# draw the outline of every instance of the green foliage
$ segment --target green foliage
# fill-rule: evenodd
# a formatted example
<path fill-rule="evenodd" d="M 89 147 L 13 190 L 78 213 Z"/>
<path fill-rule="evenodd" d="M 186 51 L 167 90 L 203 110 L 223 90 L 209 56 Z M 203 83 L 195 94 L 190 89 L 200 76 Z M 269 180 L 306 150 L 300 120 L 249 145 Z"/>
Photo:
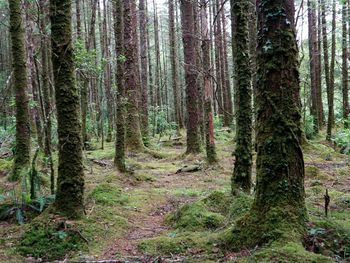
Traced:
<path fill-rule="evenodd" d="M 310 139 L 314 138 L 315 134 L 314 123 L 314 117 L 311 115 L 306 115 L 303 121 L 304 126 L 304 130 L 306 138 L 309 139 Z"/>
<path fill-rule="evenodd" d="M 150 107 L 149 110 L 149 129 L 153 131 L 153 135 L 158 134 L 160 135 L 160 137 L 164 135 L 168 135 L 172 136 L 176 134 L 177 128 L 177 124 L 174 122 L 169 122 L 168 119 L 167 114 L 168 114 L 167 110 L 168 106 L 164 106 L 162 107 L 156 106 L 158 107 Z"/>
<path fill-rule="evenodd" d="M 30 255 L 36 258 L 40 258 L 51 261 L 61 259 L 73 251 L 82 250 L 86 249 L 85 241 L 82 237 L 79 230 L 74 228 L 74 226 L 68 225 L 64 222 L 60 221 L 52 221 L 48 222 L 34 222 L 22 237 L 19 245 L 17 251 L 24 256 Z"/>
<path fill-rule="evenodd" d="M 103 71 L 104 64 L 107 62 L 103 61 L 101 62 L 103 63 L 99 63 L 99 59 L 97 59 L 97 54 L 96 50 L 88 50 L 86 49 L 84 41 L 80 40 L 77 40 L 74 47 L 74 56 L 75 64 L 76 68 L 81 71 L 85 73 L 83 74 L 90 75 L 100 75 Z"/>
<path fill-rule="evenodd" d="M 333 139 L 335 143 L 338 147 L 340 147 L 341 152 L 345 154 L 350 154 L 350 129 L 344 129 L 339 132 L 335 134 L 334 139 Z"/>
<path fill-rule="evenodd" d="M 92 191 L 89 196 L 96 201 L 96 203 L 104 205 L 109 205 L 120 204 L 122 205 L 128 202 L 128 196 L 122 192 L 123 191 L 116 186 L 117 185 L 106 183 L 102 183 L 95 187 Z"/>

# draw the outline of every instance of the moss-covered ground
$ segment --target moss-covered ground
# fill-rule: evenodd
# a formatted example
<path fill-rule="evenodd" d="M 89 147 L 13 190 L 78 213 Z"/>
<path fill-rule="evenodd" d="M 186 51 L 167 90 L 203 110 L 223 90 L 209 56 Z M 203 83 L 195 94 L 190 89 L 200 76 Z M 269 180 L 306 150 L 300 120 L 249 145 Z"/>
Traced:
<path fill-rule="evenodd" d="M 50 208 L 34 219 L 25 220 L 23 225 L 16 224 L 14 220 L 0 221 L 0 262 L 28 262 L 37 258 L 49 261 L 67 258 L 81 262 L 92 260 L 123 260 L 131 262 L 152 262 L 159 257 L 168 262 L 292 262 L 299 263 L 316 262 L 350 262 L 350 157 L 336 152 L 324 141 L 313 141 L 304 147 L 306 171 L 306 196 L 309 220 L 307 232 L 302 242 L 297 242 L 292 238 L 293 234 L 286 228 L 282 236 L 286 237 L 284 243 L 280 240 L 263 246 L 242 247 L 241 241 L 234 231 L 236 224 L 245 220 L 254 196 L 243 194 L 234 197 L 230 196 L 230 179 L 232 174 L 234 161 L 232 156 L 233 146 L 232 134 L 222 130 L 216 134 L 219 163 L 213 166 L 208 166 L 203 155 L 184 155 L 185 148 L 183 140 L 158 143 L 158 139 L 152 142 L 151 151 L 127 155 L 127 165 L 131 172 L 127 174 L 120 174 L 113 167 L 114 143 L 105 143 L 105 149 L 101 150 L 97 143 L 91 144 L 95 150 L 85 152 L 84 159 L 86 184 L 85 199 L 85 216 L 82 220 L 72 221 L 50 215 Z M 6 176 L 11 163 L 1 162 L 0 169 L 0 196 L 5 196 L 15 189 L 19 192 L 24 188 L 7 181 Z M 324 195 L 327 188 L 331 199 L 329 215 L 324 217 Z M 180 168 L 197 164 L 201 169 L 195 172 L 176 173 Z M 1 200 L 1 206 L 6 201 Z"/>

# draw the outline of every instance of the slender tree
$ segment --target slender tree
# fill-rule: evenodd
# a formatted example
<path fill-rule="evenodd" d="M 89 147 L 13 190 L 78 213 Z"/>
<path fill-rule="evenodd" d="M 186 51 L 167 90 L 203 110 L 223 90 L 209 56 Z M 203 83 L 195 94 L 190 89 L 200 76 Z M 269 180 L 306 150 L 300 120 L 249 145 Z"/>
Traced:
<path fill-rule="evenodd" d="M 10 29 L 12 48 L 12 54 L 14 78 L 14 86 L 16 101 L 16 146 L 13 170 L 12 179 L 16 180 L 20 179 L 21 171 L 29 167 L 30 159 L 30 129 L 27 90 L 27 75 L 26 62 L 25 43 L 23 22 L 21 8 L 21 0 L 9 0 L 10 16 Z"/>
<path fill-rule="evenodd" d="M 309 46 L 310 68 L 311 92 L 311 99 L 312 103 L 311 108 L 311 114 L 314 120 L 313 123 L 315 133 L 318 133 L 322 125 L 322 119 L 320 119 L 320 111 L 323 105 L 319 105 L 319 97 L 321 89 L 319 86 L 318 77 L 319 72 L 318 68 L 320 61 L 317 60 L 319 59 L 318 52 L 319 54 L 318 45 L 317 35 L 316 14 L 316 4 L 315 0 L 308 0 L 308 24 Z"/>
<path fill-rule="evenodd" d="M 148 56 L 147 33 L 147 17 L 145 0 L 139 0 L 139 14 L 140 20 L 139 18 L 140 30 L 140 39 L 141 73 L 141 101 L 140 105 L 141 109 L 140 110 L 141 131 L 145 142 L 148 140 L 148 87 L 149 83 L 148 75 L 149 77 L 148 70 Z"/>
<path fill-rule="evenodd" d="M 82 216 L 84 212 L 83 204 L 84 178 L 82 159 L 82 148 L 81 129 L 79 111 L 79 98 L 77 88 L 75 84 L 72 39 L 71 0 L 50 0 L 51 24 L 51 32 L 52 58 L 57 112 L 59 152 L 57 191 L 55 205 L 57 211 L 71 218 L 78 218 Z"/>
<path fill-rule="evenodd" d="M 250 0 L 239 0 L 235 1 L 231 0 L 231 4 L 234 16 L 236 28 L 233 39 L 236 43 L 236 47 L 234 61 L 235 74 L 236 78 L 237 99 L 240 103 L 237 105 L 236 120 L 237 129 L 236 136 L 235 163 L 233 176 L 232 179 L 232 188 L 233 192 L 237 188 L 243 189 L 245 191 L 250 192 L 251 184 L 252 162 L 252 99 L 251 76 L 249 50 L 249 32 L 248 28 L 249 24 L 249 13 L 246 11 L 249 10 Z"/>
<path fill-rule="evenodd" d="M 347 33 L 347 19 L 349 18 L 350 14 L 350 4 L 348 9 L 349 14 L 347 16 L 347 8 L 345 0 L 342 4 L 342 79 L 343 111 L 343 116 L 345 129 L 349 127 L 348 119 L 350 110 L 349 105 L 348 83 L 349 83 L 348 79 L 349 75 L 348 70 L 348 60 L 349 56 L 348 52 Z M 349 31 L 350 33 L 350 29 L 349 27 Z M 350 37 L 349 40 L 350 42 Z"/>
<path fill-rule="evenodd" d="M 114 0 L 113 3 L 114 28 L 115 38 L 115 48 L 117 58 L 116 77 L 117 94 L 116 97 L 117 101 L 116 118 L 116 131 L 115 154 L 114 163 L 117 168 L 122 172 L 126 172 L 125 159 L 125 110 L 124 99 L 125 95 L 124 82 L 124 40 L 123 9 L 123 5 L 121 0 Z"/>
<path fill-rule="evenodd" d="M 200 153 L 199 128 L 198 103 L 199 92 L 197 88 L 198 73 L 198 69 L 196 67 L 196 55 L 194 29 L 194 16 L 193 12 L 194 8 L 194 0 L 181 0 L 180 3 L 181 12 L 182 30 L 183 36 L 185 72 L 186 88 L 186 104 L 188 117 L 187 122 L 187 153 Z"/>
<path fill-rule="evenodd" d="M 213 109 L 212 111 L 213 99 L 213 91 L 211 79 L 212 70 L 210 58 L 210 39 L 208 26 L 207 9 L 207 0 L 201 0 L 201 19 L 202 41 L 203 68 L 204 76 L 204 114 L 206 133 L 206 149 L 207 159 L 209 163 L 214 163 L 217 161 L 217 157 L 215 147 L 214 126 Z"/>

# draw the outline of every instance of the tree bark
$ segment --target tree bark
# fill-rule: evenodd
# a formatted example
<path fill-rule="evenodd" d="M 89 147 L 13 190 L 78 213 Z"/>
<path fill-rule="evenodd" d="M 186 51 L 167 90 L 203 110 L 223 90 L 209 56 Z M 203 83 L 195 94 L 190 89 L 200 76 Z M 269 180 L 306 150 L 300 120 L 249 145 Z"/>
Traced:
<path fill-rule="evenodd" d="M 249 17 L 248 9 L 249 11 L 250 0 L 239 0 L 235 1 L 231 0 L 231 5 L 233 9 L 234 16 L 236 28 L 233 39 L 236 41 L 236 48 L 234 58 L 234 65 L 237 88 L 236 86 L 238 100 L 239 102 L 236 113 L 236 124 L 237 128 L 236 137 L 235 162 L 232 180 L 232 192 L 234 193 L 237 188 L 249 193 L 251 188 L 252 162 L 252 100 L 251 77 L 249 49 Z"/>
<path fill-rule="evenodd" d="M 123 9 L 123 4 L 121 0 L 114 0 L 113 3 L 114 28 L 115 38 L 115 47 L 117 59 L 116 72 L 116 79 L 117 93 L 116 98 L 117 102 L 116 117 L 116 131 L 115 154 L 114 163 L 118 170 L 122 172 L 126 172 L 125 159 L 125 109 L 124 100 L 125 96 L 124 81 L 124 33 L 123 16 L 124 18 Z"/>
<path fill-rule="evenodd" d="M 9 0 L 10 16 L 10 29 L 12 48 L 12 55 L 14 78 L 14 85 L 16 105 L 16 149 L 14 155 L 14 163 L 12 177 L 13 180 L 19 180 L 22 174 L 22 171 L 26 171 L 30 164 L 30 132 L 29 113 L 27 91 L 27 76 L 26 61 L 25 44 L 24 29 L 21 8 L 21 0 Z"/>
<path fill-rule="evenodd" d="M 137 34 L 137 17 L 135 0 L 127 0 L 123 1 L 124 31 L 124 51 L 125 57 L 124 72 L 127 103 L 126 108 L 127 112 L 126 121 L 126 146 L 128 150 L 140 150 L 143 148 L 143 144 L 141 134 L 139 112 L 138 108 L 139 96 L 138 68 L 137 47 L 137 40 L 136 42 Z"/>
<path fill-rule="evenodd" d="M 199 129 L 198 102 L 199 92 L 197 88 L 198 72 L 196 65 L 196 57 L 194 27 L 194 13 L 193 15 L 194 1 L 192 0 L 181 0 L 180 3 L 181 12 L 182 30 L 183 36 L 185 72 L 186 88 L 186 104 L 188 117 L 187 122 L 187 149 L 186 153 L 193 153 L 195 154 L 200 152 Z"/>
<path fill-rule="evenodd" d="M 210 58 L 210 41 L 208 25 L 207 12 L 207 0 L 201 0 L 201 19 L 202 41 L 203 69 L 204 77 L 204 113 L 206 133 L 206 151 L 207 159 L 209 163 L 213 163 L 217 162 L 217 158 L 215 146 L 214 127 L 214 117 L 212 108 L 213 102 L 213 91 L 211 79 L 212 70 Z"/>
<path fill-rule="evenodd" d="M 84 210 L 83 204 L 84 182 L 84 176 L 82 160 L 82 149 L 81 128 L 79 114 L 79 98 L 77 88 L 75 84 L 72 40 L 71 9 L 71 0 L 50 0 L 52 43 L 52 57 L 54 76 L 57 112 L 59 151 L 58 178 L 55 206 L 58 212 L 70 218 L 78 218 L 83 216 Z"/>

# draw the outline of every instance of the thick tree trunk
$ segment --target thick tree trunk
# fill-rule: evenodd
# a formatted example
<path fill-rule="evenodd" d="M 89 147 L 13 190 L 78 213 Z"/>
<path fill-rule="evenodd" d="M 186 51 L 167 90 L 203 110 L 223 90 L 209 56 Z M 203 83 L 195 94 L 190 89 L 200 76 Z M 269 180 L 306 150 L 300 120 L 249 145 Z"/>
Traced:
<path fill-rule="evenodd" d="M 271 0 L 258 0 L 258 26 L 259 32 L 257 54 L 258 71 L 257 110 L 257 179 L 255 199 L 250 213 L 237 222 L 232 234 L 231 242 L 246 247 L 254 247 L 270 241 L 278 240 L 283 242 L 288 241 L 300 242 L 305 230 L 306 216 L 304 182 L 304 164 L 302 150 L 300 144 L 302 136 L 301 123 L 301 106 L 299 92 L 298 52 L 294 22 L 294 0 L 279 1 Z"/>
<path fill-rule="evenodd" d="M 236 124 L 237 128 L 236 137 L 235 160 L 234 170 L 232 180 L 232 190 L 233 194 L 237 188 L 245 191 L 249 193 L 251 188 L 252 160 L 252 100 L 251 77 L 249 49 L 249 28 L 249 13 L 245 11 L 249 10 L 249 0 L 239 0 L 235 1 L 231 0 L 234 16 L 236 28 L 233 39 L 236 41 L 236 52 L 234 55 L 234 65 L 237 88 L 236 86 L 238 100 L 239 102 L 236 113 Z"/>
<path fill-rule="evenodd" d="M 194 27 L 194 13 L 193 15 L 194 1 L 192 0 L 181 0 L 180 2 L 182 26 L 183 37 L 184 53 L 185 72 L 186 88 L 186 104 L 188 117 L 187 122 L 187 153 L 200 153 L 199 128 L 198 103 L 199 92 L 197 88 L 198 73 L 198 69 L 196 67 L 196 57 Z"/>
<path fill-rule="evenodd" d="M 12 179 L 16 180 L 20 179 L 22 172 L 29 167 L 30 159 L 30 134 L 29 113 L 27 91 L 27 73 L 26 64 L 25 43 L 23 21 L 21 11 L 21 0 L 9 0 L 10 16 L 10 29 L 12 48 L 12 55 L 14 78 L 14 86 L 16 101 L 16 146 L 13 170 Z"/>
<path fill-rule="evenodd" d="M 214 163 L 217 161 L 217 157 L 215 148 L 214 125 L 214 117 L 212 108 L 213 102 L 213 90 L 211 80 L 211 70 L 212 70 L 210 58 L 210 41 L 208 25 L 207 12 L 207 0 L 201 0 L 201 16 L 202 44 L 203 62 L 204 84 L 204 117 L 206 132 L 206 149 L 207 159 L 209 163 Z"/>
<path fill-rule="evenodd" d="M 51 29 L 52 35 L 51 39 L 52 49 L 52 59 L 53 65 L 56 100 L 58 128 L 59 152 L 57 191 L 55 205 L 57 211 L 71 218 L 78 218 L 83 216 L 84 210 L 83 203 L 84 181 L 84 176 L 82 160 L 82 147 L 81 130 L 79 114 L 79 98 L 77 88 L 75 84 L 72 40 L 71 11 L 71 0 L 50 0 L 51 22 Z"/>
<path fill-rule="evenodd" d="M 126 110 L 127 108 L 126 125 L 126 146 L 128 150 L 142 150 L 143 146 L 141 135 L 139 112 L 138 109 L 139 95 L 138 68 L 137 45 L 136 37 L 137 39 L 137 20 L 136 5 L 135 0 L 127 0 L 123 1 L 124 13 L 124 43 L 125 65 L 124 72 L 126 92 L 127 101 Z"/>
<path fill-rule="evenodd" d="M 115 154 L 114 163 L 118 170 L 122 172 L 126 172 L 125 159 L 125 109 L 124 100 L 125 96 L 124 81 L 124 41 L 123 8 L 123 4 L 121 0 L 114 0 L 113 3 L 114 28 L 115 38 L 115 46 L 117 59 L 116 74 L 116 79 L 117 93 L 116 98 L 117 102 L 116 117 L 116 131 Z"/>

